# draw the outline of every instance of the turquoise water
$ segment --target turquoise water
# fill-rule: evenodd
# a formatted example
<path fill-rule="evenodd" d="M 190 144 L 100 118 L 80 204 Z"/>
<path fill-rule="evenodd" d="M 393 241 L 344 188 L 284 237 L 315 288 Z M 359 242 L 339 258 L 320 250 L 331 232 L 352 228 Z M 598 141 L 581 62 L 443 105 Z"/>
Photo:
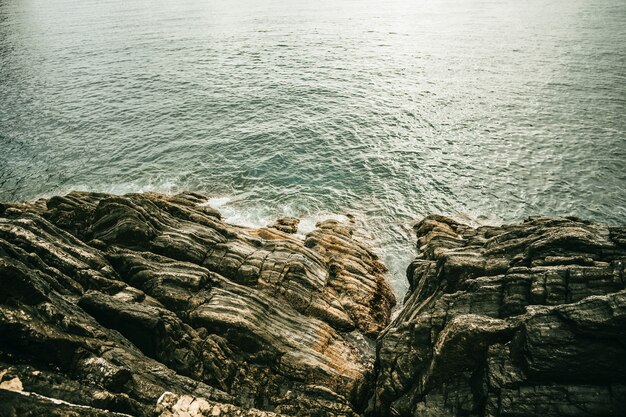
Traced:
<path fill-rule="evenodd" d="M 174 1 L 70 0 L 1 0 L 0 11 L 0 200 L 24 200 L 80 189 L 122 193 L 147 190 L 171 192 L 186 189 L 208 192 L 232 222 L 260 225 L 282 214 L 304 217 L 304 231 L 324 215 L 353 213 L 367 226 L 388 266 L 398 295 L 405 290 L 403 274 L 413 252 L 410 228 L 413 221 L 431 212 L 450 214 L 480 223 L 519 220 L 530 214 L 575 215 L 603 222 L 624 223 L 626 209 L 626 1 L 546 0 L 343 1 L 185 0 Z"/>

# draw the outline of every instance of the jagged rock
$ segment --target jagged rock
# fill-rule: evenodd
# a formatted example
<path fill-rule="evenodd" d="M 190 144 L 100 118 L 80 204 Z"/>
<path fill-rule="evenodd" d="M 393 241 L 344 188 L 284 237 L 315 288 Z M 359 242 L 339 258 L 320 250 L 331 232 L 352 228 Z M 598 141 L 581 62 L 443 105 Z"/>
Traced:
<path fill-rule="evenodd" d="M 296 218 L 292 217 L 284 217 L 276 220 L 276 222 L 269 227 L 279 230 L 283 232 L 292 234 L 297 233 L 300 220 Z"/>
<path fill-rule="evenodd" d="M 572 218 L 531 218 L 522 224 L 473 228 L 440 216 L 429 216 L 415 226 L 420 254 L 407 270 L 410 289 L 401 312 L 380 337 L 378 343 L 376 390 L 372 415 L 384 416 L 626 416 L 626 290 L 624 268 L 626 261 L 625 228 L 598 225 Z"/>
<path fill-rule="evenodd" d="M 5 378 L 9 370 L 5 369 L 0 371 L 0 389 L 19 392 L 23 391 L 23 386 L 19 377 Z"/>
<path fill-rule="evenodd" d="M 186 395 L 178 395 L 171 392 L 166 392 L 158 399 L 155 414 L 159 417 L 207 417 L 211 416 L 234 417 L 280 417 L 281 415 L 270 412 L 266 412 L 254 409 L 250 409 L 242 410 L 241 408 L 227 404 L 219 404 L 208 401 L 203 398 L 197 398 Z"/>
<path fill-rule="evenodd" d="M 42 396 L 32 393 L 16 392 L 0 389 L 0 409 L 2 417 L 38 417 L 42 416 L 51 417 L 133 417 L 128 414 L 117 413 L 98 408 L 78 405 Z"/>
<path fill-rule="evenodd" d="M 390 325 L 390 316 L 395 300 L 385 280 L 386 269 L 374 253 L 355 237 L 355 226 L 331 220 L 321 222 L 305 238 L 293 233 L 296 221 L 279 219 L 276 227 L 253 229 L 225 224 L 201 194 L 185 193 L 172 196 L 150 193 L 121 196 L 77 192 L 28 204 L 2 204 L 0 214 L 0 415 L 258 416 L 472 416 L 617 416 L 626 414 L 626 228 L 598 225 L 572 218 L 531 218 L 522 224 L 473 228 L 442 216 L 429 216 L 415 227 L 420 252 L 407 271 L 410 288 L 403 307 Z"/>
<path fill-rule="evenodd" d="M 388 323 L 394 298 L 384 278 L 385 269 L 374 253 L 352 237 L 352 227 L 333 222 L 322 223 L 306 239 L 271 228 L 251 229 L 224 224 L 203 195 L 188 193 L 171 196 L 150 193 L 121 196 L 78 192 L 29 204 L 6 204 L 0 217 L 0 367 L 21 383 L 22 394 L 3 394 L 0 414 L 16 415 L 30 408 L 52 415 L 72 415 L 77 408 L 92 416 L 106 410 L 138 416 L 169 415 L 243 415 L 354 416 L 366 407 L 373 388 L 374 338 Z"/>

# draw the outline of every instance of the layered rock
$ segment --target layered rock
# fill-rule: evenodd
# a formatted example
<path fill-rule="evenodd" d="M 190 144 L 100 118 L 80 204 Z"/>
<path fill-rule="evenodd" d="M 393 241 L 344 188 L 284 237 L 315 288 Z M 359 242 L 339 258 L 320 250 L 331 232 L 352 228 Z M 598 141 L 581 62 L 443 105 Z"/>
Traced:
<path fill-rule="evenodd" d="M 149 193 L 120 196 L 92 193 L 74 193 L 31 204 L 2 206 L 0 225 L 0 368 L 6 381 L 19 381 L 19 390 L 1 391 L 0 414 L 19 415 L 31 405 L 33 410 L 47 409 L 50 415 L 71 415 L 77 410 L 91 416 L 106 411 L 140 416 L 207 415 L 248 415 L 351 416 L 364 410 L 373 390 L 374 339 L 388 323 L 394 298 L 384 278 L 385 268 L 372 251 L 352 237 L 354 226 L 333 221 L 322 222 L 304 239 L 286 232 L 292 222 L 282 221 L 279 228 L 248 229 L 224 223 L 202 195 L 188 193 L 171 196 Z"/>
<path fill-rule="evenodd" d="M 322 221 L 305 238 L 297 234 L 298 219 L 285 218 L 266 228 L 252 229 L 225 224 L 203 195 L 187 193 L 172 196 L 150 193 L 121 196 L 92 193 L 73 193 L 29 204 L 0 204 L 0 415 L 117 416 L 357 416 L 626 416 L 626 229 L 595 224 L 572 218 L 531 218 L 521 224 L 474 228 L 440 216 L 429 216 L 416 226 L 419 254 L 406 271 L 410 286 L 403 307 L 389 324 L 394 298 L 384 278 L 385 268 L 374 253 L 356 238 L 353 223 Z"/>
<path fill-rule="evenodd" d="M 298 231 L 298 227 L 300 220 L 296 218 L 292 217 L 284 217 L 276 220 L 276 222 L 269 227 L 279 230 L 286 233 L 295 233 Z"/>
<path fill-rule="evenodd" d="M 411 286 L 402 310 L 378 340 L 376 390 L 372 415 L 381 416 L 626 416 L 626 299 L 624 266 L 626 262 L 626 229 L 594 224 L 572 218 L 531 218 L 521 224 L 473 228 L 439 216 L 429 216 L 416 226 L 419 254 L 406 272 Z"/>

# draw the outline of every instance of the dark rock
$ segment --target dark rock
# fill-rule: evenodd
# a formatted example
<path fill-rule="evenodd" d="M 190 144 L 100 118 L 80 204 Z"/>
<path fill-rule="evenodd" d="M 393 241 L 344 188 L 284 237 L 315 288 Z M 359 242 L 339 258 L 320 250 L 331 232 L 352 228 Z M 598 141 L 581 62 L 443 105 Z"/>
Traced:
<path fill-rule="evenodd" d="M 193 414 L 198 415 L 249 415 L 350 416 L 364 410 L 371 395 L 374 367 L 374 338 L 388 323 L 394 299 L 384 278 L 385 270 L 375 254 L 351 237 L 351 227 L 333 223 L 323 224 L 305 240 L 270 228 L 254 230 L 225 224 L 214 210 L 207 207 L 205 196 L 190 193 L 168 196 L 151 193 L 122 196 L 75 192 L 68 195 L 8 209 L 0 222 L 0 365 L 21 381 L 19 394 L 5 394 L 0 414 L 14 415 L 30 409 L 51 415 L 73 415 L 75 409 L 94 416 L 103 410 L 140 416 Z"/>
<path fill-rule="evenodd" d="M 378 343 L 376 391 L 372 415 L 381 416 L 591 416 L 617 416 L 626 414 L 626 298 L 624 271 L 626 247 L 622 238 L 626 229 L 593 224 L 570 218 L 531 218 L 522 224 L 475 229 L 441 216 L 429 216 L 416 226 L 420 254 L 407 270 L 410 288 L 402 311 L 380 337 Z"/>
<path fill-rule="evenodd" d="M 402 308 L 390 324 L 394 298 L 385 279 L 386 268 L 372 251 L 355 237 L 355 224 L 327 220 L 304 238 L 296 234 L 298 219 L 282 219 L 269 228 L 252 229 L 225 224 L 200 193 L 184 193 L 172 196 L 150 193 L 121 196 L 77 192 L 29 204 L 7 204 L 0 216 L 0 415 L 254 416 L 452 416 L 626 416 L 626 228 L 603 226 L 573 218 L 531 218 L 522 224 L 473 228 L 441 216 L 430 216 L 415 226 L 420 253 L 406 270 L 410 288 Z"/>

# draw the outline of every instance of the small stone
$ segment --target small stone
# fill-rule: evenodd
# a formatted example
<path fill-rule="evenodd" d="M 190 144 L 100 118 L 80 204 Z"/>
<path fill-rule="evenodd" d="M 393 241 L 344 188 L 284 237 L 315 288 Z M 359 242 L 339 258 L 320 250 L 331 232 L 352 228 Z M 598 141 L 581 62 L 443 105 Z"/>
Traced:
<path fill-rule="evenodd" d="M 21 380 L 17 377 L 12 378 L 12 379 L 0 382 L 0 389 L 19 392 L 23 391 L 23 388 Z"/>
<path fill-rule="evenodd" d="M 284 217 L 276 220 L 276 222 L 269 227 L 279 230 L 283 232 L 292 234 L 297 233 L 300 220 L 296 218 L 292 217 Z"/>

